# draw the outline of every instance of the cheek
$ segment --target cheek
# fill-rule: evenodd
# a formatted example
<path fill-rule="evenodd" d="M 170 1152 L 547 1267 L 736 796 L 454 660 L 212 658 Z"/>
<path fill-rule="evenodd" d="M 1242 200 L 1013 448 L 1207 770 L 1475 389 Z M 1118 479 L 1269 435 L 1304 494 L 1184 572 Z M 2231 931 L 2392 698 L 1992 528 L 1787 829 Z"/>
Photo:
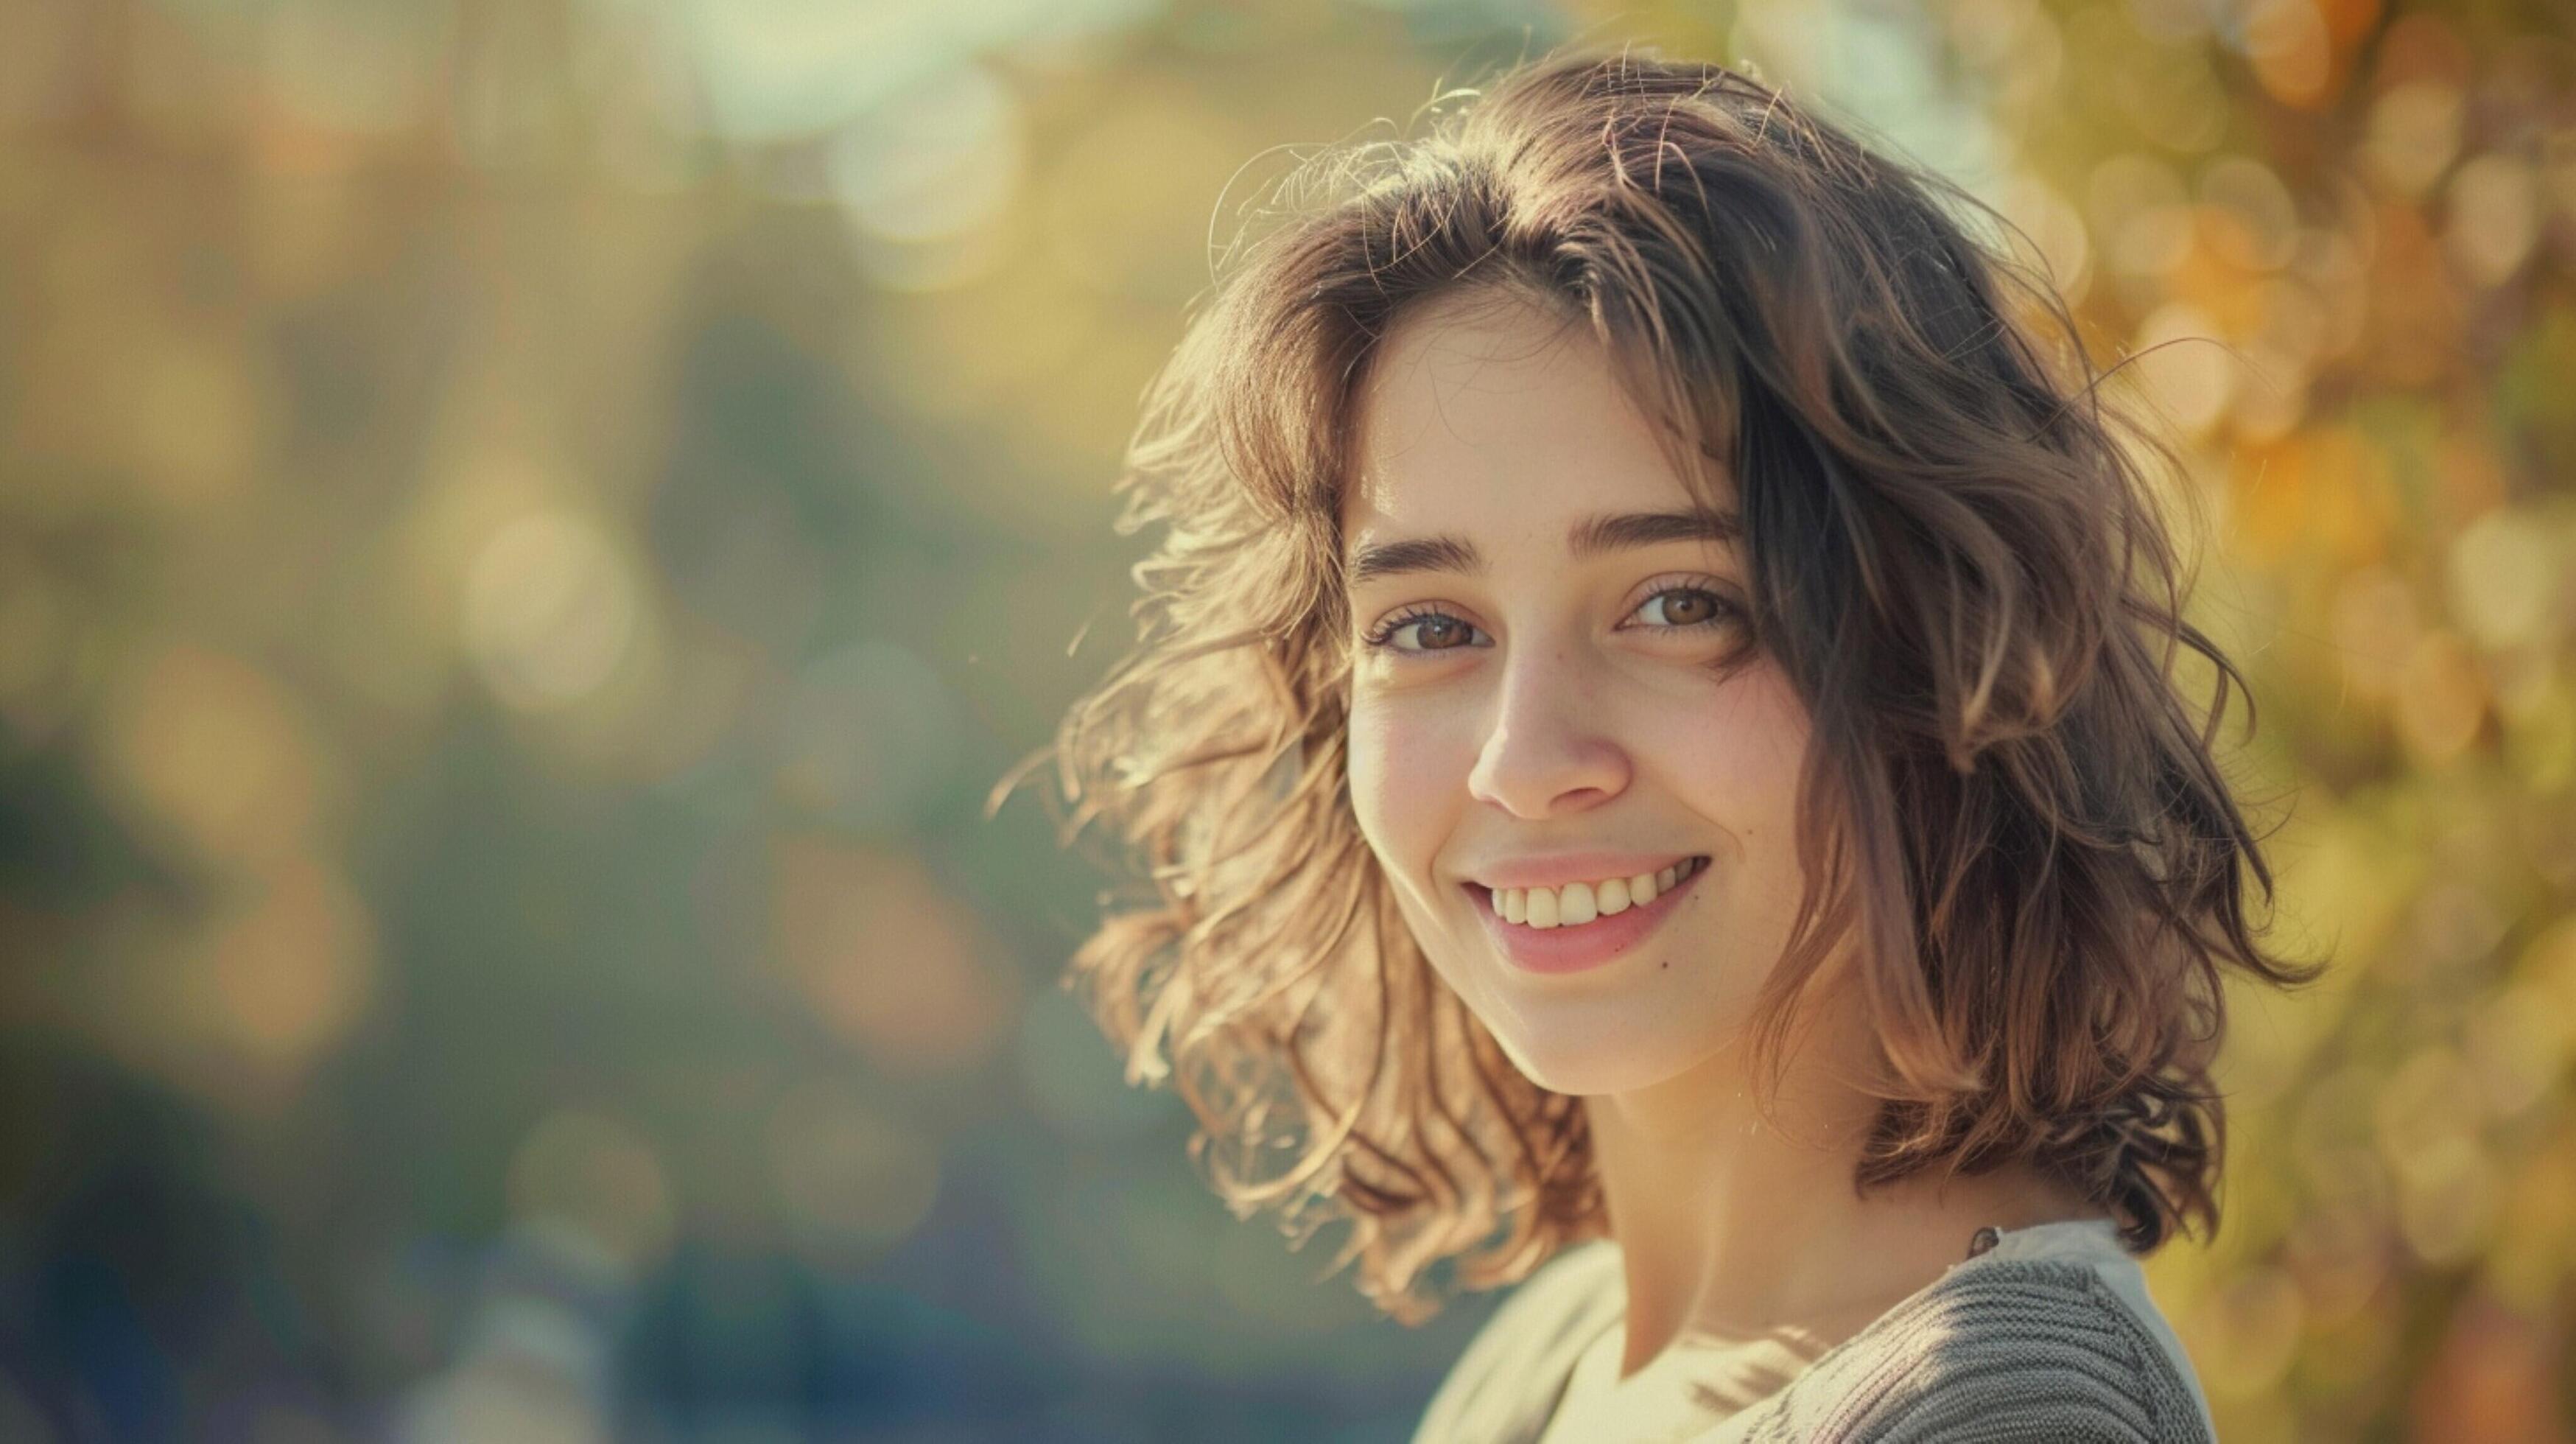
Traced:
<path fill-rule="evenodd" d="M 1784 852 L 1789 849 L 1798 782 L 1810 731 L 1807 714 L 1783 674 L 1767 666 L 1729 680 L 1712 700 L 1703 698 L 1688 721 L 1661 730 L 1679 740 L 1668 772 L 1687 793 L 1694 809 L 1724 821 L 1729 830 L 1745 841 L 1778 839 Z"/>
<path fill-rule="evenodd" d="M 1353 808 L 1364 836 L 1383 860 L 1407 872 L 1425 867 L 1448 829 L 1448 817 L 1465 791 L 1465 765 L 1458 760 L 1445 728 L 1422 710 L 1357 700 L 1348 721 L 1350 790 Z"/>

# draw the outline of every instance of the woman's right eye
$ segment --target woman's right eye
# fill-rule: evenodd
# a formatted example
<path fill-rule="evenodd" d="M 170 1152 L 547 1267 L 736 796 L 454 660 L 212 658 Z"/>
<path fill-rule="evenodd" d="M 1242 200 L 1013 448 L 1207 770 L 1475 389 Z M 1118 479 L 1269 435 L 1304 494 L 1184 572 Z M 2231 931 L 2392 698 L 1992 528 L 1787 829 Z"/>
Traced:
<path fill-rule="evenodd" d="M 1427 609 L 1397 614 L 1383 622 L 1363 639 L 1370 648 L 1399 655 L 1418 656 L 1477 645 L 1467 639 L 1480 633 L 1469 623 L 1438 610 Z M 1414 646 L 1396 645 L 1394 639 L 1408 632 L 1415 633 Z"/>

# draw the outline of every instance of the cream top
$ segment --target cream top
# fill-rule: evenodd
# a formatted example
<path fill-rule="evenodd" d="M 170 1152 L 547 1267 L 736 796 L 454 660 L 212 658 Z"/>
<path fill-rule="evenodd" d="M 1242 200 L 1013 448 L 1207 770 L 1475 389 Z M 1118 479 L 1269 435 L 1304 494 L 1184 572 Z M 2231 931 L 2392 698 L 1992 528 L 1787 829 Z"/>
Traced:
<path fill-rule="evenodd" d="M 1569 1249 L 1525 1280 L 1471 1343 L 1425 1413 L 1415 1444 L 1454 1440 L 1562 1444 L 1606 1438 L 1736 1444 L 1816 1438 L 1890 1440 L 1943 1438 L 1961 1426 L 2026 1422 L 2036 1437 L 2088 1437 L 2197 1444 L 2215 1437 L 2205 1396 L 2187 1354 L 2108 1219 L 2061 1221 L 1996 1232 L 1994 1245 L 1962 1260 L 1856 1333 L 1803 1364 L 1790 1349 L 1738 1351 L 1721 1363 L 1676 1346 L 1628 1381 L 1616 1379 L 1626 1303 L 1616 1243 L 1601 1239 Z M 1694 1384 L 1716 1390 L 1713 1407 L 1693 1400 Z"/>

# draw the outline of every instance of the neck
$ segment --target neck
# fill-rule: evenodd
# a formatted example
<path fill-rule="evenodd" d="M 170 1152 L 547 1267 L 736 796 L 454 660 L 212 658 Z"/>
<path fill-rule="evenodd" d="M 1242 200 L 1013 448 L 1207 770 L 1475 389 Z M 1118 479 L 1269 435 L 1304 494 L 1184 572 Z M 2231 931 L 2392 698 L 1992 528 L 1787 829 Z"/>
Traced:
<path fill-rule="evenodd" d="M 1792 1063 L 1767 1122 L 1756 1108 L 1743 1048 L 1730 1045 L 1690 1071 L 1639 1091 L 1585 1100 L 1611 1231 L 1622 1253 L 1628 1303 L 1621 1378 L 1634 1374 L 1679 1339 L 1720 1349 L 1775 1341 L 1802 1353 L 1821 1353 L 1963 1260 L 1974 1231 L 1988 1223 L 2007 1229 L 2103 1212 L 2024 1168 L 1946 1180 L 1915 1178 L 1859 1198 L 1851 1179 L 1875 1106 L 1853 1065 L 1868 1037 L 1850 1010 L 1824 1006 L 1808 1036 L 1792 1041 Z"/>

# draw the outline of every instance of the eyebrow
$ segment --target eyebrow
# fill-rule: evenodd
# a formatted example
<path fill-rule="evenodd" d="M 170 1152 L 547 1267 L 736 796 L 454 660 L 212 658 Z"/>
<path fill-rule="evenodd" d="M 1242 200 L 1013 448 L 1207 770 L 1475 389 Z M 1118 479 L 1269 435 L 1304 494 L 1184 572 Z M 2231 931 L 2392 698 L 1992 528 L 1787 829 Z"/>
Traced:
<path fill-rule="evenodd" d="M 1706 511 L 1599 514 L 1576 523 L 1568 532 L 1567 549 L 1576 560 L 1679 541 L 1732 543 L 1742 536 L 1742 525 L 1736 514 Z M 1361 547 L 1349 557 L 1346 566 L 1346 586 L 1354 587 L 1392 575 L 1428 572 L 1448 572 L 1480 576 L 1487 569 L 1484 557 L 1472 541 L 1453 534 L 1392 541 Z"/>

